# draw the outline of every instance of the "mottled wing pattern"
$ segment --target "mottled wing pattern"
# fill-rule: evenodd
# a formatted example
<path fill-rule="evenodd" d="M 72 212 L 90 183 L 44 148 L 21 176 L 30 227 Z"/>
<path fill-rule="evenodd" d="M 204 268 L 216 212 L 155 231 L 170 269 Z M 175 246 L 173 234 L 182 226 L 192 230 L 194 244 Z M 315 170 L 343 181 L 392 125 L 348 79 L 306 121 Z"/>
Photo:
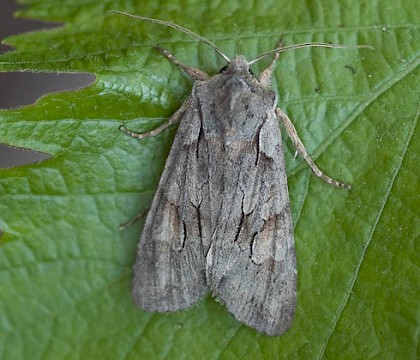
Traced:
<path fill-rule="evenodd" d="M 294 314 L 296 291 L 296 265 L 287 184 L 281 145 L 281 137 L 275 113 L 276 97 L 272 91 L 263 88 L 252 75 L 220 74 L 205 81 L 195 81 L 191 95 L 177 114 L 180 118 L 180 125 L 144 227 L 138 248 L 138 255 L 134 269 L 133 296 L 139 307 L 151 311 L 174 311 L 186 308 L 203 296 L 208 289 L 240 321 L 269 335 L 279 335 L 290 327 Z"/>
<path fill-rule="evenodd" d="M 198 221 L 198 206 L 200 199 L 195 198 L 195 190 L 198 185 L 194 175 L 197 171 L 195 167 L 197 162 L 189 160 L 196 157 L 197 142 L 200 129 L 200 122 L 191 105 L 192 100 L 190 96 L 185 102 L 182 107 L 174 116 L 180 116 L 180 125 L 168 158 L 156 193 L 147 217 L 138 246 L 137 257 L 134 268 L 133 289 L 133 297 L 137 305 L 144 310 L 164 312 L 185 309 L 202 297 L 208 290 L 205 277 L 205 255 L 200 238 L 200 225 Z"/>
<path fill-rule="evenodd" d="M 290 327 L 294 315 L 296 292 L 296 262 L 285 167 L 281 145 L 281 136 L 274 110 L 276 103 L 275 94 L 259 86 L 251 75 L 243 77 L 239 75 L 227 76 L 220 75 L 213 78 L 212 91 L 207 87 L 196 87 L 196 98 L 203 100 L 202 137 L 198 148 L 200 165 L 208 170 L 200 172 L 200 182 L 206 184 L 200 211 L 201 219 L 208 219 L 211 236 L 210 241 L 203 237 L 203 243 L 211 242 L 206 257 L 206 271 L 207 283 L 213 295 L 240 321 L 260 331 L 273 335 L 279 335 Z"/>

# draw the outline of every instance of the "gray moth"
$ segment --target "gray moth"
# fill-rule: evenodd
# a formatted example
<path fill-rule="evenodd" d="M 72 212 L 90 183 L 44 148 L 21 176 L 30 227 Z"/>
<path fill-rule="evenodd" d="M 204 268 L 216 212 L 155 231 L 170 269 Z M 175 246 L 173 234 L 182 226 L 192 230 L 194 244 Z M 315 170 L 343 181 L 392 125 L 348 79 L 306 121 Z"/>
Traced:
<path fill-rule="evenodd" d="M 186 309 L 210 292 L 240 322 L 269 335 L 280 335 L 291 326 L 295 314 L 297 274 L 293 230 L 281 136 L 278 119 L 282 121 L 292 142 L 316 175 L 335 186 L 345 188 L 351 187 L 330 178 L 319 169 L 308 155 L 291 121 L 277 105 L 277 95 L 269 87 L 274 66 L 280 52 L 310 46 L 342 48 L 346 46 L 321 43 L 308 43 L 276 48 L 251 61 L 240 55 L 230 59 L 208 40 L 178 25 L 159 20 L 112 11 L 131 17 L 175 28 L 204 42 L 220 54 L 229 64 L 217 74 L 210 76 L 198 69 L 185 66 L 166 50 L 159 48 L 163 55 L 180 67 L 194 80 L 192 92 L 180 108 L 165 124 L 150 132 L 139 134 L 120 126 L 121 130 L 133 137 L 140 139 L 158 134 L 172 124 L 179 123 L 179 127 L 145 223 L 138 245 L 133 281 L 132 295 L 138 307 L 150 312 L 171 312 Z M 249 66 L 269 54 L 275 54 L 272 63 L 256 78 L 250 71 Z"/>

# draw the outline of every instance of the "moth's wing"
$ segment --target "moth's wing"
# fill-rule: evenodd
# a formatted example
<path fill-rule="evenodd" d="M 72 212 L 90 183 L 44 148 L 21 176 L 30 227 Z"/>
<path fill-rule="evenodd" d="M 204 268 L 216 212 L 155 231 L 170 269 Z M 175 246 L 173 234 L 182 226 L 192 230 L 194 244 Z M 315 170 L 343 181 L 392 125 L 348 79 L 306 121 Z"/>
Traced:
<path fill-rule="evenodd" d="M 207 281 L 213 295 L 226 306 L 235 318 L 249 326 L 270 335 L 279 335 L 288 329 L 293 321 L 296 297 L 296 262 L 294 246 L 293 229 L 290 211 L 284 160 L 281 145 L 281 136 L 274 112 L 256 134 L 257 146 L 252 141 L 238 142 L 237 147 L 229 150 L 224 155 L 224 163 L 221 170 L 223 201 L 220 214 L 215 226 L 213 240 L 207 254 L 206 265 Z"/>
<path fill-rule="evenodd" d="M 188 307 L 202 297 L 207 291 L 205 276 L 205 262 L 199 230 L 197 207 L 200 201 L 195 191 L 197 179 L 195 178 L 197 162 L 195 155 L 200 128 L 200 122 L 192 108 L 194 99 L 190 97 L 185 102 L 181 108 L 174 116 L 180 116 L 180 124 L 169 155 L 156 193 L 147 217 L 137 249 L 137 257 L 134 267 L 134 273 L 132 294 L 137 305 L 144 310 L 163 312 L 180 310 Z"/>

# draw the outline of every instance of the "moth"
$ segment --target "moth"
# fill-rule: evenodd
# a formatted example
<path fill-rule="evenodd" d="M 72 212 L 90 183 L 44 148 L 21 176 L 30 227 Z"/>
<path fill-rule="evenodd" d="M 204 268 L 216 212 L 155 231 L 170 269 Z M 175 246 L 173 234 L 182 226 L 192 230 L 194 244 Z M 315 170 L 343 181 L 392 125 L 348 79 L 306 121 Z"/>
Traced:
<path fill-rule="evenodd" d="M 278 119 L 282 121 L 294 145 L 316 175 L 332 185 L 347 189 L 351 187 L 326 176 L 310 158 L 291 121 L 277 105 L 277 94 L 269 88 L 274 67 L 280 52 L 311 46 L 342 48 L 347 46 L 319 43 L 305 43 L 271 50 L 249 62 L 241 54 L 230 59 L 212 42 L 178 25 L 160 20 L 116 12 L 138 19 L 171 27 L 188 34 L 210 46 L 227 61 L 227 65 L 212 77 L 200 70 L 183 65 L 166 50 L 159 48 L 162 54 L 186 72 L 194 81 L 192 93 L 168 122 L 149 132 L 140 134 L 121 126 L 121 130 L 133 137 L 141 139 L 158 134 L 172 124 L 180 123 L 139 241 L 134 271 L 132 294 L 136 305 L 143 310 L 155 312 L 171 312 L 186 309 L 210 292 L 240 322 L 269 335 L 280 335 L 291 326 L 295 314 L 297 272 L 293 230 L 281 136 Z M 275 54 L 272 63 L 256 78 L 250 71 L 250 65 L 271 54 Z"/>

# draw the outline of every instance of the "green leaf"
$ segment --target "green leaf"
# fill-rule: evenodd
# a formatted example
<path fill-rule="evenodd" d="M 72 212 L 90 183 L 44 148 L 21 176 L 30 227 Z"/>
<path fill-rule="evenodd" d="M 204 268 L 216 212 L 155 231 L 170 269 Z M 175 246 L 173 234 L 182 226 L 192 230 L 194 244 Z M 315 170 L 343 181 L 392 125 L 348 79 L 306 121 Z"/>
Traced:
<path fill-rule="evenodd" d="M 0 71 L 90 72 L 96 74 L 96 83 L 84 90 L 47 95 L 32 106 L 0 112 L 0 142 L 52 154 L 52 158 L 40 163 L 0 171 L 0 288 L 0 354 L 3 359 L 275 359 L 414 359 L 418 353 L 420 312 L 419 299 L 420 170 L 417 157 L 420 152 L 419 119 L 419 8 L 414 0 L 355 2 L 351 0 L 306 2 L 276 0 L 207 2 L 192 1 L 120 2 L 24 0 L 28 6 L 19 16 L 62 22 L 63 27 L 10 37 L 5 42 L 18 50 L 0 56 Z M 225 63 L 212 49 L 181 33 L 153 24 L 143 23 L 105 12 L 112 9 L 173 21 L 214 41 L 229 57 L 241 52 L 249 59 L 275 47 L 281 37 L 288 44 L 317 41 L 354 45 L 369 44 L 377 50 L 355 49 L 348 50 L 306 49 L 282 54 L 272 86 L 279 94 L 279 104 L 294 122 L 310 154 L 327 174 L 353 185 L 352 192 L 335 189 L 315 177 L 299 157 L 295 158 L 290 141 L 284 137 L 291 203 L 294 218 L 299 280 L 297 312 L 293 327 L 281 337 L 267 337 L 235 321 L 220 304 L 208 297 L 188 311 L 164 315 L 145 313 L 135 308 L 130 295 L 130 279 L 141 222 L 121 233 L 117 227 L 150 204 L 176 129 L 140 141 L 127 137 L 117 129 L 121 123 L 140 132 L 157 127 L 179 107 L 192 86 L 187 77 L 152 48 L 157 44 L 168 49 L 184 63 L 214 74 Z M 256 74 L 271 60 L 267 59 L 254 67 Z"/>

